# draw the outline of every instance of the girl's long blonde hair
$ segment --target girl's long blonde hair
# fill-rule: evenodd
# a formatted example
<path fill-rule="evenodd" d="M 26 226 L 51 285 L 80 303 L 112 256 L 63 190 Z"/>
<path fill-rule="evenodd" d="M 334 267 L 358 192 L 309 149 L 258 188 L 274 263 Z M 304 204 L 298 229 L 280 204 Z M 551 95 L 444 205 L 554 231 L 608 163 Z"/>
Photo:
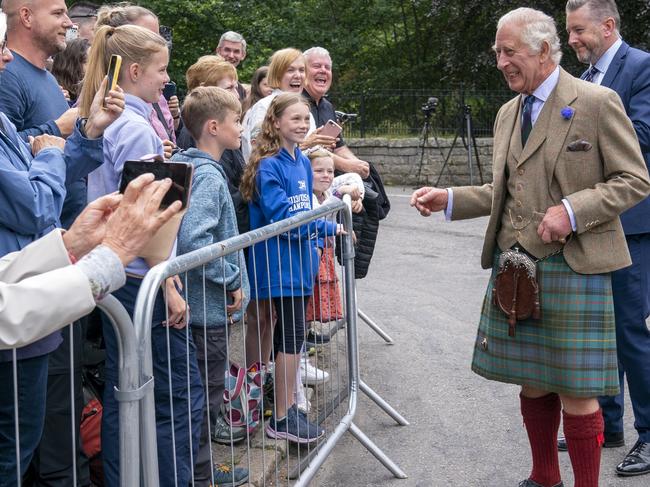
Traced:
<path fill-rule="evenodd" d="M 256 177 L 261 160 L 267 157 L 277 154 L 280 150 L 282 146 L 279 130 L 275 127 L 275 122 L 279 119 L 287 108 L 297 103 L 302 103 L 309 106 L 301 94 L 295 93 L 283 93 L 276 96 L 271 102 L 261 126 L 261 130 L 259 134 L 256 138 L 256 144 L 244 172 L 240 186 L 240 191 L 243 197 L 247 201 L 254 201 L 259 195 L 256 191 Z"/>
<path fill-rule="evenodd" d="M 122 56 L 122 65 L 118 78 L 118 82 L 131 65 L 135 63 L 145 66 L 149 63 L 152 56 L 162 50 L 167 48 L 167 43 L 160 35 L 156 34 L 145 28 L 133 25 L 124 25 L 119 27 L 103 26 L 96 33 L 90 51 L 87 70 L 84 78 L 82 90 L 79 99 L 80 116 L 88 117 L 93 99 L 107 73 L 112 54 L 116 54 Z"/>

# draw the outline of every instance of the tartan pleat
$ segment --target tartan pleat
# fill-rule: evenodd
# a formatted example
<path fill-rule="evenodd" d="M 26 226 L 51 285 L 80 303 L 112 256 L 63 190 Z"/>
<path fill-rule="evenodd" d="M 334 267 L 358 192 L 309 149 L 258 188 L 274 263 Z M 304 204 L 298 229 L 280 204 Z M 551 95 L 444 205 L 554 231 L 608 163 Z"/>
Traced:
<path fill-rule="evenodd" d="M 472 370 L 483 377 L 503 382 L 524 385 L 543 390 L 578 397 L 593 397 L 601 395 L 616 395 L 619 391 L 614 310 L 610 274 L 583 275 L 575 273 L 566 263 L 562 255 L 556 255 L 538 263 L 538 280 L 540 288 L 541 320 L 530 319 L 517 322 L 515 337 L 508 337 L 508 324 L 505 315 L 492 301 L 492 289 L 496 268 L 496 260 L 483 304 L 474 351 Z"/>

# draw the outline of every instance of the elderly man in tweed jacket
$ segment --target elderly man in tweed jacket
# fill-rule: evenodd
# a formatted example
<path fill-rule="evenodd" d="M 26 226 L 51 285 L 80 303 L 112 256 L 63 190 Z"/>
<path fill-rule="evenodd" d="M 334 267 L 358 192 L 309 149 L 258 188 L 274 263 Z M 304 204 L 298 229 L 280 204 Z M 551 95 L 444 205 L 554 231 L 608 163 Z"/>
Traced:
<path fill-rule="evenodd" d="M 480 187 L 422 188 L 413 193 L 411 203 L 424 216 L 444 210 L 449 220 L 464 219 L 490 215 L 482 255 L 482 265 L 494 271 L 484 300 L 471 369 L 488 379 L 521 385 L 521 411 L 530 442 L 533 461 L 532 473 L 519 487 L 562 487 L 556 444 L 561 414 L 577 487 L 597 487 L 603 431 L 603 418 L 596 397 L 618 392 L 618 380 L 614 317 L 610 272 L 631 264 L 619 216 L 650 193 L 650 181 L 635 133 L 618 96 L 614 91 L 574 78 L 560 68 L 560 44 L 554 20 L 538 10 L 518 8 L 499 19 L 494 47 L 498 65 L 511 89 L 520 94 L 500 109 L 494 127 L 493 183 Z M 498 255 L 515 247 L 536 261 L 541 317 L 518 321 L 515 337 L 510 335 L 507 317 L 491 300 Z"/>

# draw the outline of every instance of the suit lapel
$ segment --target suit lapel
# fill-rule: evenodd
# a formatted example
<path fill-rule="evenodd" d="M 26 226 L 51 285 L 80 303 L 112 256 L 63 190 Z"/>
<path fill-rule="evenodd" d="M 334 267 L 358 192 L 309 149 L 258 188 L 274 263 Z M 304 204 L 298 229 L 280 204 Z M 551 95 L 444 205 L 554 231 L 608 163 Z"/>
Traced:
<path fill-rule="evenodd" d="M 526 162 L 539 148 L 546 139 L 547 137 L 547 128 L 550 117 L 549 115 L 550 111 L 549 103 L 553 97 L 553 93 L 545 103 L 531 131 L 527 142 L 522 151 L 521 155 L 517 160 L 517 167 Z"/>
<path fill-rule="evenodd" d="M 577 80 L 561 68 L 558 83 L 555 89 L 543 108 L 549 108 L 549 118 L 546 130 L 549 140 L 554 141 L 548 147 L 545 157 L 549 186 L 560 154 L 565 148 L 565 141 L 573 122 L 575 116 L 581 116 L 574 112 L 569 119 L 565 119 L 561 114 L 563 108 L 568 107 L 572 107 L 578 96 L 575 84 Z"/>
<path fill-rule="evenodd" d="M 629 45 L 626 43 L 624 41 L 616 53 L 601 82 L 601 85 L 607 87 L 611 87 L 615 79 L 618 74 L 624 63 L 625 58 L 629 49 Z"/>

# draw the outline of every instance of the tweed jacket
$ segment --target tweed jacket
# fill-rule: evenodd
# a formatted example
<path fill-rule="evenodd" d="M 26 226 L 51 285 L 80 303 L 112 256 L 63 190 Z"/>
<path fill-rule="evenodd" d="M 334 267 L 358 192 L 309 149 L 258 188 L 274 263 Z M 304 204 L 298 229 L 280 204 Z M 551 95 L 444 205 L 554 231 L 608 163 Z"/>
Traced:
<path fill-rule="evenodd" d="M 523 150 L 514 146 L 515 132 L 520 126 L 521 94 L 500 108 L 495 121 L 493 159 L 493 182 L 480 187 L 453 187 L 452 220 L 490 215 L 485 237 L 481 260 L 483 268 L 491 267 L 507 194 L 506 160 L 510 151 L 516 159 L 518 169 L 533 164 L 544 164 L 546 180 L 527 182 L 526 191 L 550 192 L 551 182 L 557 183 L 563 195 L 553 205 L 561 204 L 561 198 L 567 198 L 574 212 L 577 229 L 564 247 L 564 258 L 573 271 L 584 274 L 592 274 L 609 272 L 628 266 L 631 262 L 619 216 L 622 212 L 636 204 L 650 193 L 650 180 L 634 129 L 617 94 L 612 90 L 577 79 L 560 68 L 559 81 L 544 105 Z M 585 141 L 591 146 L 589 150 L 570 150 L 569 146 L 577 141 Z"/>

